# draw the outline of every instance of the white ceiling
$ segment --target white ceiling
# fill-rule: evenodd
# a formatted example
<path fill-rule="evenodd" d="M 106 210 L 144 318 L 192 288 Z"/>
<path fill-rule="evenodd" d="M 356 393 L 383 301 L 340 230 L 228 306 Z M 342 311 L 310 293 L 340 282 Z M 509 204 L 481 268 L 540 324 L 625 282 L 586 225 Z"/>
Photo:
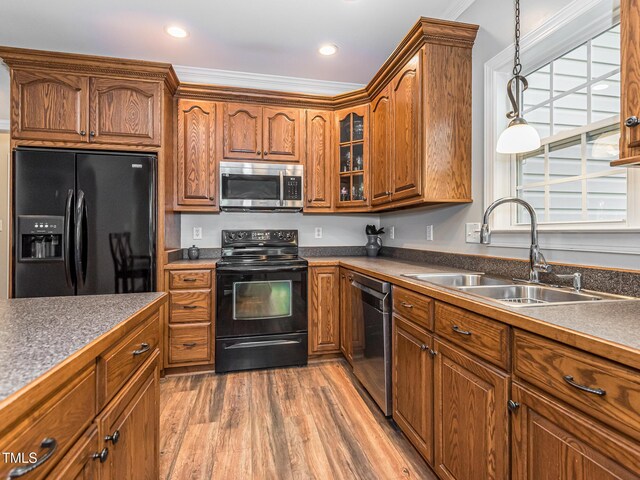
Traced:
<path fill-rule="evenodd" d="M 154 0 L 1 0 L 0 5 L 0 45 L 160 61 L 186 66 L 364 84 L 369 80 L 420 16 L 454 19 L 474 0 Z M 163 32 L 168 24 L 181 24 L 191 35 L 185 39 L 173 39 Z M 334 57 L 322 57 L 317 52 L 318 45 L 326 42 L 335 43 L 341 49 Z"/>

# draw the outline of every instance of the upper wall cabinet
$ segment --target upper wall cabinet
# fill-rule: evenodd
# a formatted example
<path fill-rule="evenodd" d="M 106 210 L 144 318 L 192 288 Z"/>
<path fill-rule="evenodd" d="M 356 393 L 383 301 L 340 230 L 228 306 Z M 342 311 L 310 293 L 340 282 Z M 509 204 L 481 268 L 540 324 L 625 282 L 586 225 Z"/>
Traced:
<path fill-rule="evenodd" d="M 222 146 L 224 159 L 241 160 L 255 160 L 297 162 L 302 161 L 302 148 L 303 112 L 298 109 L 264 107 L 250 104 L 238 104 L 228 103 L 223 105 L 223 125 Z"/>
<path fill-rule="evenodd" d="M 332 112 L 328 111 L 307 110 L 306 115 L 306 144 L 305 167 L 305 210 L 330 210 L 332 206 L 332 163 L 331 159 L 332 149 Z"/>
<path fill-rule="evenodd" d="M 111 144 L 160 145 L 161 123 L 161 103 L 162 85 L 157 82 L 148 82 L 137 80 L 133 80 L 102 78 L 91 78 L 89 94 L 90 104 L 90 129 L 89 133 L 90 141 Z"/>
<path fill-rule="evenodd" d="M 391 126 L 392 122 L 391 113 L 391 106 L 390 87 L 386 86 L 383 90 L 371 103 L 371 125 L 370 129 L 371 137 L 371 153 L 370 157 L 371 173 L 371 201 L 372 205 L 379 205 L 391 202 L 392 186 L 391 187 L 393 166 L 391 154 Z"/>
<path fill-rule="evenodd" d="M 640 0 L 621 0 L 620 4 L 621 24 L 621 80 L 620 91 L 621 95 L 620 116 L 620 160 L 614 161 L 612 165 L 640 165 L 640 20 Z"/>
<path fill-rule="evenodd" d="M 12 137 L 16 139 L 50 141 L 82 142 L 153 146 L 160 146 L 161 126 L 161 106 L 162 84 L 158 82 L 115 78 L 93 77 L 46 71 L 16 69 L 12 72 Z"/>
<path fill-rule="evenodd" d="M 368 154 L 369 130 L 368 126 L 369 106 L 365 105 L 336 112 L 337 150 L 337 163 L 338 181 L 336 186 L 337 201 L 335 205 L 339 208 L 347 208 L 355 210 L 364 210 L 368 205 Z"/>
<path fill-rule="evenodd" d="M 181 99 L 178 101 L 177 142 L 177 210 L 212 210 L 216 205 L 216 169 L 215 148 L 216 104 L 212 102 Z"/>
<path fill-rule="evenodd" d="M 82 142 L 87 140 L 87 110 L 89 91 L 89 78 L 84 76 L 72 75 L 64 73 L 38 72 L 15 70 L 12 76 L 11 100 L 12 130 L 12 137 L 23 139 L 56 140 Z"/>

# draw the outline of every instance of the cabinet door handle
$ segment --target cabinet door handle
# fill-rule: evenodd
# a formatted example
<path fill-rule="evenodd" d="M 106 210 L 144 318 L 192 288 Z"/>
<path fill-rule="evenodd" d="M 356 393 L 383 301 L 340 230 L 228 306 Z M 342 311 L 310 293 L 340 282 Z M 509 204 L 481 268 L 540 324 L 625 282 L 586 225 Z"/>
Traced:
<path fill-rule="evenodd" d="M 420 347 L 421 351 L 425 351 L 429 348 L 424 344 L 420 345 Z"/>
<path fill-rule="evenodd" d="M 184 278 L 183 281 L 186 282 L 196 282 L 196 280 L 197 279 L 193 278 L 187 277 L 189 278 Z"/>
<path fill-rule="evenodd" d="M 109 435 L 105 436 L 104 440 L 108 442 L 111 441 L 114 445 L 118 443 L 120 435 L 120 434 L 119 430 L 117 430 L 111 435 Z"/>
<path fill-rule="evenodd" d="M 39 458 L 35 463 L 13 468 L 9 473 L 7 477 L 9 479 L 13 479 L 21 477 L 36 469 L 48 461 L 57 449 L 57 442 L 54 438 L 46 437 L 40 444 L 40 448 L 47 449 L 47 452 Z"/>
<path fill-rule="evenodd" d="M 190 342 L 188 343 L 183 343 L 183 346 L 187 348 L 192 348 L 196 346 L 196 342 Z"/>
<path fill-rule="evenodd" d="M 403 301 L 401 301 L 400 305 L 406 308 L 411 308 L 409 309 L 413 308 L 413 305 Z"/>
<path fill-rule="evenodd" d="M 639 120 L 637 116 L 631 116 L 627 118 L 625 122 L 625 126 L 632 128 L 638 126 L 640 123 L 640 118 Z"/>
<path fill-rule="evenodd" d="M 81 130 L 80 133 L 81 136 L 85 136 L 86 135 L 86 131 L 85 130 Z"/>
<path fill-rule="evenodd" d="M 267 150 L 266 152 L 265 150 L 263 153 L 264 156 L 267 156 L 268 154 Z"/>
<path fill-rule="evenodd" d="M 108 448 L 104 447 L 102 451 L 98 453 L 94 453 L 92 457 L 94 459 L 98 459 L 101 463 L 105 463 L 108 457 Z"/>
<path fill-rule="evenodd" d="M 136 356 L 143 354 L 149 351 L 150 349 L 150 345 L 147 343 L 145 342 L 141 343 L 141 344 L 139 349 L 133 351 L 133 355 Z"/>
<path fill-rule="evenodd" d="M 183 309 L 188 309 L 192 310 L 197 308 L 197 306 L 193 305 L 185 305 L 184 304 Z"/>
<path fill-rule="evenodd" d="M 507 406 L 510 412 L 512 412 L 512 413 L 518 410 L 520 406 L 520 403 L 513 400 L 509 399 L 507 403 Z"/>
<path fill-rule="evenodd" d="M 568 384 L 577 389 L 582 391 L 600 396 L 606 395 L 606 391 L 600 388 L 592 388 L 575 382 L 573 376 L 569 375 L 565 375 L 563 378 Z"/>
<path fill-rule="evenodd" d="M 459 326 L 455 325 L 453 325 L 452 328 L 452 330 L 456 333 L 463 335 L 468 336 L 472 335 L 472 332 L 466 330 L 462 330 Z"/>
<path fill-rule="evenodd" d="M 210 196 L 207 198 L 211 201 L 214 201 L 215 199 L 215 197 L 214 196 Z"/>
<path fill-rule="evenodd" d="M 95 131 L 90 131 L 90 137 L 95 137 L 96 135 Z"/>

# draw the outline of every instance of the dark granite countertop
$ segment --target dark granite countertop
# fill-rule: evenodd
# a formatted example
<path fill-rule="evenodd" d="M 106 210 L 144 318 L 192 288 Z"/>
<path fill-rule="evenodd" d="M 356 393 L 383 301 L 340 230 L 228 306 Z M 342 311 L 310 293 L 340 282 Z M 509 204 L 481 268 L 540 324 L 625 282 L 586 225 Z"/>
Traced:
<path fill-rule="evenodd" d="M 164 295 L 162 292 L 152 293 L 64 297 L 51 297 L 22 299 L 0 300 L 0 401 L 19 390 L 118 325 Z"/>
<path fill-rule="evenodd" d="M 478 313 L 492 316 L 518 327 L 541 333 L 549 329 L 539 328 L 541 322 L 557 328 L 559 334 L 554 338 L 571 343 L 570 338 L 564 334 L 565 329 L 578 333 L 590 340 L 603 341 L 601 354 L 605 355 L 613 343 L 625 349 L 624 359 L 630 358 L 629 353 L 637 360 L 633 362 L 622 361 L 640 369 L 640 300 L 610 301 L 555 305 L 519 307 L 508 307 L 493 301 L 465 293 L 459 290 L 401 276 L 407 273 L 456 272 L 463 270 L 442 266 L 387 258 L 351 257 L 306 257 L 310 265 L 322 265 L 339 264 L 343 266 L 370 272 L 374 277 L 376 272 L 390 278 L 405 287 L 419 287 L 416 289 L 446 301 L 463 300 L 460 306 L 469 308 L 471 300 L 474 304 L 489 307 Z"/>

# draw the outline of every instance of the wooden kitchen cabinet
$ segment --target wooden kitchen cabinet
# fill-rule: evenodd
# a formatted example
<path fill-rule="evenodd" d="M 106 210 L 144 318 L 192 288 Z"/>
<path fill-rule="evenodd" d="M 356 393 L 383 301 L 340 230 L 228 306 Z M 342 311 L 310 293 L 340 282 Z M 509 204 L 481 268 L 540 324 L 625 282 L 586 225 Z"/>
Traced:
<path fill-rule="evenodd" d="M 316 354 L 339 353 L 341 348 L 340 341 L 340 286 L 339 267 L 334 266 L 309 267 L 309 354 Z"/>
<path fill-rule="evenodd" d="M 97 420 L 102 448 L 108 449 L 108 454 L 101 467 L 101 478 L 112 479 L 121 479 L 128 478 L 156 480 L 159 476 L 159 369 L 159 353 L 157 349 L 145 364 L 118 394 L 105 410 L 100 414 Z"/>
<path fill-rule="evenodd" d="M 329 111 L 306 110 L 306 132 L 305 177 L 305 210 L 330 211 L 333 205 L 332 178 L 333 169 L 332 154 L 333 149 L 332 138 L 332 117 L 333 113 Z"/>
<path fill-rule="evenodd" d="M 212 269 L 199 269 L 173 270 L 168 265 L 165 282 L 169 290 L 168 322 L 165 328 L 165 345 L 164 362 L 165 368 L 188 367 L 213 368 L 214 361 L 215 319 L 215 275 Z"/>
<path fill-rule="evenodd" d="M 371 102 L 371 126 L 370 130 L 371 140 L 370 170 L 371 184 L 371 202 L 373 206 L 387 203 L 391 201 L 393 164 L 392 160 L 391 141 L 392 124 L 390 87 L 388 86 Z"/>
<path fill-rule="evenodd" d="M 448 480 L 476 480 L 509 478 L 509 431 L 507 406 L 509 391 L 509 375 L 449 344 L 436 340 L 434 349 L 436 354 L 434 382 L 435 410 L 435 459 L 434 468 L 440 478 Z"/>
<path fill-rule="evenodd" d="M 209 211 L 214 211 L 217 204 L 216 197 L 217 173 L 215 152 L 216 106 L 213 102 L 178 99 L 177 136 L 177 205 L 180 210 Z"/>
<path fill-rule="evenodd" d="M 12 138 L 80 142 L 88 141 L 88 121 L 89 77 L 65 73 L 16 69 L 12 72 L 11 83 L 11 128 Z"/>
<path fill-rule="evenodd" d="M 640 165 L 640 126 L 637 119 L 640 118 L 640 0 L 620 0 L 620 19 L 621 43 L 620 57 L 621 67 L 620 78 L 621 82 L 620 89 L 620 150 L 619 154 L 620 162 L 627 162 L 631 164 Z"/>
<path fill-rule="evenodd" d="M 635 442 L 603 426 L 573 409 L 534 389 L 515 382 L 512 389 L 511 417 L 512 421 L 512 478 L 516 480 L 636 480 L 640 478 L 640 446 Z"/>
<path fill-rule="evenodd" d="M 49 478 L 55 480 L 91 480 L 99 478 L 100 460 L 99 456 L 101 452 L 97 426 L 93 424 L 74 445 L 71 449 L 49 475 Z"/>
<path fill-rule="evenodd" d="M 356 211 L 366 210 L 368 205 L 368 177 L 369 173 L 368 157 L 369 127 L 368 122 L 369 106 L 366 105 L 337 111 L 335 115 L 337 138 L 337 181 L 334 187 L 337 198 L 336 203 L 337 208 L 351 209 Z"/>
<path fill-rule="evenodd" d="M 350 271 L 343 268 L 339 268 L 340 276 L 340 349 L 347 361 L 352 365 L 353 357 L 352 333 L 353 331 L 352 298 L 352 291 Z"/>
<path fill-rule="evenodd" d="M 283 161 L 293 163 L 300 162 L 302 158 L 302 147 L 303 117 L 301 109 L 263 107 L 258 105 L 226 103 L 223 106 L 222 124 L 223 123 L 222 147 L 224 159 L 239 160 L 250 160 Z"/>
<path fill-rule="evenodd" d="M 393 322 L 392 343 L 393 358 L 392 364 L 393 398 L 393 418 L 411 442 L 429 464 L 433 466 L 433 447 L 434 443 L 433 412 L 434 353 L 433 346 L 433 337 L 417 325 L 394 314 Z"/>
<path fill-rule="evenodd" d="M 392 133 L 391 137 L 392 167 L 390 172 L 391 180 L 391 201 L 394 201 L 422 195 L 422 170 L 423 166 L 421 113 L 422 109 L 422 54 L 420 50 L 396 75 L 391 82 L 391 105 Z"/>

